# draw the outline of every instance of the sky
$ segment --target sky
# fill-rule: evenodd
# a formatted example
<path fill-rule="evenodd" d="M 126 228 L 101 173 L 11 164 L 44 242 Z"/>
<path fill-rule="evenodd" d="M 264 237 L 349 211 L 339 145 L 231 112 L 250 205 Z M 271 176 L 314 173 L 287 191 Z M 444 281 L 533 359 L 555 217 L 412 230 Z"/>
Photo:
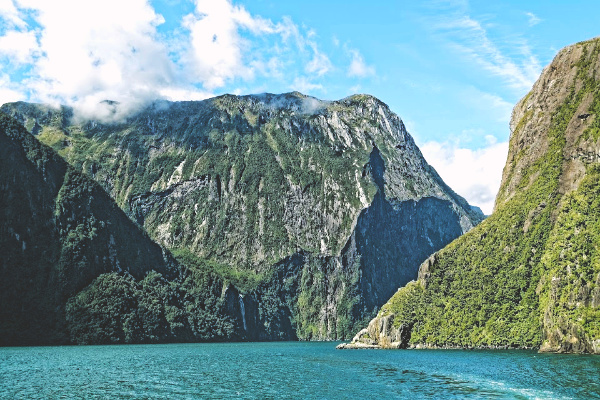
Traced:
<path fill-rule="evenodd" d="M 563 46 L 600 36 L 598 1 L 492 1 L 446 0 L 412 1 L 374 0 L 365 1 L 197 0 L 0 0 L 0 103 L 22 100 L 74 106 L 84 115 L 102 118 L 101 100 L 118 100 L 126 114 L 155 99 L 199 100 L 223 94 L 282 93 L 296 90 L 321 99 L 336 100 L 358 92 L 377 96 L 400 116 L 428 161 L 457 193 L 490 214 L 499 185 L 508 147 L 510 113 L 515 103 L 527 93 L 541 72 Z"/>

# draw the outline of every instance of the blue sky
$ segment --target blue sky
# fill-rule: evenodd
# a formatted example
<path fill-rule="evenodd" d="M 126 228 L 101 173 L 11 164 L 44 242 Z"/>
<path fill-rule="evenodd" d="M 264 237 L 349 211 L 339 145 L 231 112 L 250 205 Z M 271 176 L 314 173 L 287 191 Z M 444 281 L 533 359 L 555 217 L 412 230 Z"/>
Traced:
<path fill-rule="evenodd" d="M 368 1 L 178 0 L 53 0 L 0 0 L 0 103 L 19 100 L 69 104 L 92 116 L 99 112 L 97 103 L 107 98 L 123 102 L 125 112 L 156 98 L 181 99 L 201 99 L 225 93 L 246 94 L 250 93 L 299 91 L 324 99 L 338 99 L 354 93 L 370 93 L 387 103 L 404 121 L 426 157 L 453 189 L 490 213 L 506 156 L 510 114 L 513 104 L 525 95 L 545 65 L 566 45 L 600 35 L 597 22 L 600 4 L 594 1 L 426 1 L 420 2 L 372 0 Z"/>

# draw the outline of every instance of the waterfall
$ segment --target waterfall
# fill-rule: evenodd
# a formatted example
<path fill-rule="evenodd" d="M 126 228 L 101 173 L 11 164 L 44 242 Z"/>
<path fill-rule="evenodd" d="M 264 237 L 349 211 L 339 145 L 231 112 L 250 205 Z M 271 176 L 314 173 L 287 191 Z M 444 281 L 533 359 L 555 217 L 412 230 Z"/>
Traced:
<path fill-rule="evenodd" d="M 245 307 L 242 295 L 240 293 L 239 297 L 239 301 L 241 312 L 244 330 L 247 331 L 247 328 L 245 314 Z"/>

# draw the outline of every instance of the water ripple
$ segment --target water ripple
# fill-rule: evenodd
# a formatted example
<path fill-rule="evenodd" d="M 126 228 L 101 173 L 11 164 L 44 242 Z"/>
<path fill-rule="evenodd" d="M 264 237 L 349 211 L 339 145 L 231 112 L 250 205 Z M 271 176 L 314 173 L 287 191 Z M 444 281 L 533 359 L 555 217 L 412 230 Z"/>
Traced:
<path fill-rule="evenodd" d="M 464 351 L 444 350 L 382 351 L 337 351 L 332 343 L 254 343 L 52 347 L 0 348 L 0 399 L 299 399 L 409 398 L 414 399 L 600 399 L 600 357 L 588 356 L 540 354 L 523 351 Z"/>

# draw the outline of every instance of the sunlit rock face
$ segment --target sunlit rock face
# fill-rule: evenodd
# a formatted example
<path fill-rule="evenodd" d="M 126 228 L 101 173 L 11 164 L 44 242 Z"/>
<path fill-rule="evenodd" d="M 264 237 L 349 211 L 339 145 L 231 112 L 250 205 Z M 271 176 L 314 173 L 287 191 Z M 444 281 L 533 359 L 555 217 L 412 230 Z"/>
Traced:
<path fill-rule="evenodd" d="M 391 318 L 393 327 L 409 331 L 408 339 L 401 342 L 402 347 L 446 347 L 533 348 L 553 352 L 600 353 L 600 207 L 600 38 L 564 47 L 544 70 L 530 92 L 515 107 L 512 114 L 509 152 L 493 214 L 481 224 L 429 258 L 421 265 L 417 281 L 405 285 L 381 308 L 378 319 Z M 394 341 L 380 329 L 366 332 L 356 338 L 356 345 L 383 346 Z"/>
<path fill-rule="evenodd" d="M 223 96 L 199 102 L 157 102 L 121 121 L 82 119 L 71 109 L 23 103 L 6 104 L 1 109 L 17 119 L 40 140 L 54 148 L 74 166 L 99 182 L 129 216 L 146 230 L 151 238 L 170 249 L 185 249 L 220 266 L 244 295 L 245 336 L 260 339 L 329 339 L 349 337 L 356 323 L 373 314 L 400 286 L 417 277 L 418 265 L 428 256 L 479 223 L 484 216 L 446 186 L 434 169 L 427 164 L 399 117 L 377 98 L 361 94 L 336 101 L 323 101 L 295 92 L 281 95 Z"/>

